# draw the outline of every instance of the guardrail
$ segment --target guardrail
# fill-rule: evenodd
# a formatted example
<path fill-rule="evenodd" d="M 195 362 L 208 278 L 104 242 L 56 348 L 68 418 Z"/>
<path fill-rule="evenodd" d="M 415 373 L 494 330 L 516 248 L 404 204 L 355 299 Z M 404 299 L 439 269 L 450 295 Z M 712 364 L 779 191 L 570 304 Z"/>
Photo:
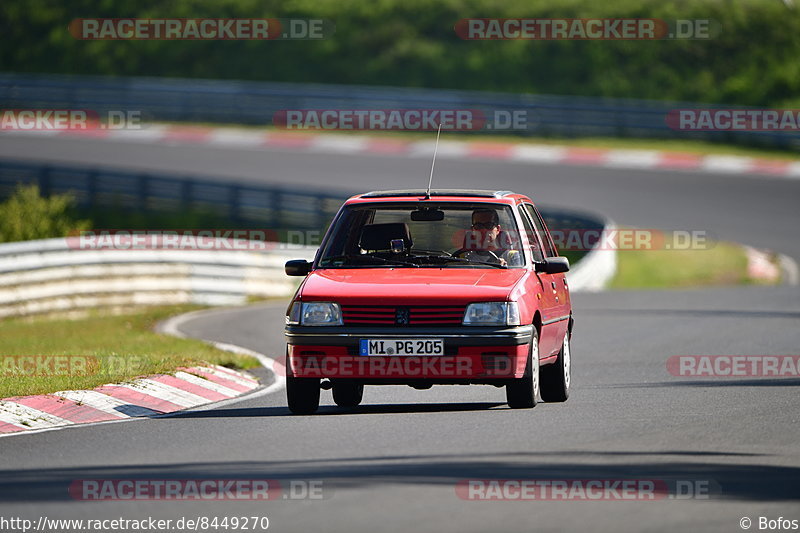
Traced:
<path fill-rule="evenodd" d="M 4 244 L 0 245 L 0 317 L 56 312 L 93 307 L 127 306 L 189 303 L 209 305 L 233 305 L 245 303 L 249 297 L 290 296 L 297 286 L 297 280 L 284 275 L 284 264 L 288 259 L 313 258 L 315 248 L 302 246 L 262 251 L 240 250 L 143 249 L 131 250 L 86 250 L 72 245 L 69 237 Z"/>
<path fill-rule="evenodd" d="M 0 73 L 0 109 L 84 109 L 103 114 L 109 111 L 131 110 L 140 111 L 146 119 L 157 121 L 204 122 L 271 125 L 276 111 L 292 109 L 469 109 L 482 111 L 490 118 L 497 112 L 524 111 L 527 117 L 527 128 L 518 130 L 480 129 L 481 134 L 497 133 L 523 135 L 567 137 L 599 136 L 698 139 L 793 149 L 800 149 L 800 134 L 789 132 L 683 132 L 668 128 L 665 119 L 670 110 L 681 108 L 710 108 L 708 104 L 627 99 L 619 99 L 408 88 L 188 79 L 131 77 L 127 78 L 7 73 Z"/>
<path fill-rule="evenodd" d="M 225 180 L 199 179 L 195 177 L 145 172 L 127 172 L 108 168 L 21 162 L 9 160 L 0 160 L 0 199 L 9 196 L 18 183 L 39 185 L 42 195 L 71 193 L 80 207 L 90 209 L 100 208 L 155 213 L 196 211 L 226 219 L 234 226 L 258 224 L 276 230 L 288 228 L 297 229 L 315 229 L 324 228 L 336 212 L 347 195 L 339 191 L 305 191 L 283 186 L 248 185 Z"/>

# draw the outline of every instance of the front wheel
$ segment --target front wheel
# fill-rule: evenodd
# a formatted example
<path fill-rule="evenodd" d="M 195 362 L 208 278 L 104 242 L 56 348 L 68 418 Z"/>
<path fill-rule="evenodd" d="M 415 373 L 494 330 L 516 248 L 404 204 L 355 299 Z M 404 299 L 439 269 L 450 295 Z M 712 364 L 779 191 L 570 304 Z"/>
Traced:
<path fill-rule="evenodd" d="M 320 401 L 320 378 L 308 378 L 286 377 L 286 386 L 288 406 L 292 413 L 298 415 L 305 415 L 312 414 L 317 411 Z"/>
<path fill-rule="evenodd" d="M 363 396 L 364 384 L 346 381 L 344 382 L 333 382 L 332 389 L 334 402 L 341 407 L 353 407 L 357 406 L 361 403 Z"/>
<path fill-rule="evenodd" d="M 514 409 L 527 408 L 532 408 L 536 406 L 539 389 L 539 356 L 538 333 L 534 327 L 525 372 L 522 378 L 514 379 L 506 385 L 506 390 L 507 402 L 510 408 Z"/>
<path fill-rule="evenodd" d="M 541 396 L 543 401 L 548 402 L 563 402 L 567 400 L 569 396 L 571 377 L 571 363 L 570 334 L 568 329 L 565 335 L 562 346 L 555 363 L 542 367 L 541 372 Z"/>

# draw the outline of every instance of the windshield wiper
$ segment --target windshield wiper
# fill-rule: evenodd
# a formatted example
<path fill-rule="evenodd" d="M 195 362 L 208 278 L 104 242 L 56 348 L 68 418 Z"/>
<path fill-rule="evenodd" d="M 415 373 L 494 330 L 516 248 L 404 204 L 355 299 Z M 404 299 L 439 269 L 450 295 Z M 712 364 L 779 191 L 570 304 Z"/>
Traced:
<path fill-rule="evenodd" d="M 458 257 L 442 255 L 425 255 L 416 257 L 423 257 L 429 259 L 436 259 L 441 260 L 447 262 L 456 262 L 472 264 L 477 264 L 489 266 L 497 268 L 507 269 L 509 267 L 507 265 L 503 265 L 499 263 L 484 261 L 472 260 Z"/>
<path fill-rule="evenodd" d="M 370 254 L 360 254 L 358 255 L 342 255 L 323 258 L 322 263 L 323 261 L 326 265 L 331 261 L 344 260 L 352 264 L 357 263 L 359 259 L 366 258 L 377 261 L 381 264 L 388 265 L 398 265 L 409 266 L 419 268 L 420 265 L 415 263 L 400 260 L 388 259 Z"/>

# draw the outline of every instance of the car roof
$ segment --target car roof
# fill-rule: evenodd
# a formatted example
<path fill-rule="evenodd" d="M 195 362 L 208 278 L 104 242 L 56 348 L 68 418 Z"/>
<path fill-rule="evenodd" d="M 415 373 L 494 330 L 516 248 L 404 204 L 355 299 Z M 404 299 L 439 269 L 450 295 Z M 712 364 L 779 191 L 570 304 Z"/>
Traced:
<path fill-rule="evenodd" d="M 489 201 L 506 200 L 501 203 L 512 203 L 519 200 L 531 200 L 526 197 L 507 190 L 454 189 L 432 189 L 430 193 L 430 198 L 440 200 L 446 199 L 451 200 L 467 199 L 481 201 Z M 392 199 L 401 201 L 422 200 L 426 198 L 427 190 L 419 189 L 403 189 L 399 190 L 372 191 L 367 193 L 356 195 L 350 198 L 347 203 L 361 203 L 376 199 Z"/>

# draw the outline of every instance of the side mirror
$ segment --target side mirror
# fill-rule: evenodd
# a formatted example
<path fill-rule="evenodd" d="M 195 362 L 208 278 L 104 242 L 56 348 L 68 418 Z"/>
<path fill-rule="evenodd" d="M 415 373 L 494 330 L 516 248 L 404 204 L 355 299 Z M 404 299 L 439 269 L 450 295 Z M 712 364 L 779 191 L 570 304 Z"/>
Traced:
<path fill-rule="evenodd" d="M 304 276 L 308 274 L 311 270 L 312 263 L 302 259 L 297 260 L 291 260 L 285 263 L 285 273 L 290 276 Z"/>
<path fill-rule="evenodd" d="M 558 257 L 553 257 L 547 258 L 542 262 L 535 263 L 535 268 L 536 272 L 551 274 L 563 273 L 569 271 L 569 260 L 565 257 L 560 256 Z"/>

